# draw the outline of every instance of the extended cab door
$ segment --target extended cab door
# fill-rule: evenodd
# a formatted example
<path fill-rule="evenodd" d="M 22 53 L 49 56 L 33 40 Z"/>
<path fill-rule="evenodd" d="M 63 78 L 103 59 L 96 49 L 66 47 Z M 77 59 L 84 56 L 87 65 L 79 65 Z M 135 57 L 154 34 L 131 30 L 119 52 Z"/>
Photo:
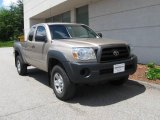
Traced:
<path fill-rule="evenodd" d="M 45 70 L 46 70 L 46 62 L 45 57 L 47 53 L 46 54 L 47 50 L 47 47 L 48 49 L 47 44 L 47 39 L 46 30 L 44 26 L 38 26 L 35 34 L 35 37 L 32 48 L 32 57 L 33 61 L 32 64 L 40 69 Z"/>
<path fill-rule="evenodd" d="M 33 57 L 32 53 L 33 45 L 33 41 L 34 35 L 36 28 L 34 25 L 30 30 L 27 40 L 25 43 L 23 47 L 25 56 L 25 58 L 27 62 L 28 63 L 32 65 L 32 55 Z"/>

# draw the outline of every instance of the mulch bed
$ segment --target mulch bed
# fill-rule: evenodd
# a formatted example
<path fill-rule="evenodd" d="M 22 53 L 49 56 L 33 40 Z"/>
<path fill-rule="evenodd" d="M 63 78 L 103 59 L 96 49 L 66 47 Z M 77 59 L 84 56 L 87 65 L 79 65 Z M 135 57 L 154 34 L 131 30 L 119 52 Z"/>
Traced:
<path fill-rule="evenodd" d="M 145 74 L 147 70 L 147 66 L 146 65 L 138 64 L 137 71 L 132 75 L 130 75 L 129 79 L 132 80 L 138 80 L 147 82 L 151 83 L 160 84 L 160 80 L 150 80 L 146 78 Z"/>

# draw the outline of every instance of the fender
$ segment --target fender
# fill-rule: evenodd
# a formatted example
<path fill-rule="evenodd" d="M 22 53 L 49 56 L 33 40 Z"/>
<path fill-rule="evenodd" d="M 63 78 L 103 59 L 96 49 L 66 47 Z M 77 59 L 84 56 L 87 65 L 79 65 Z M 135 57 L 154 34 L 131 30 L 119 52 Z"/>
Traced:
<path fill-rule="evenodd" d="M 62 52 L 54 50 L 50 50 L 47 55 L 47 69 L 49 66 L 48 65 L 50 58 L 58 60 L 64 67 L 66 62 L 67 64 L 68 60 L 67 59 Z"/>
<path fill-rule="evenodd" d="M 22 58 L 22 60 L 26 63 L 25 59 L 24 58 L 23 54 L 19 47 L 23 47 L 21 46 L 14 46 L 14 52 L 17 51 Z M 15 57 L 15 52 L 14 55 Z"/>
<path fill-rule="evenodd" d="M 70 79 L 71 80 L 72 73 L 73 73 L 72 69 L 70 65 L 70 63 L 67 59 L 62 52 L 54 50 L 52 50 L 48 52 L 47 61 L 47 69 L 49 66 L 48 65 L 50 57 L 51 58 L 58 60 L 62 65 L 63 65 L 64 69 L 66 72 L 66 73 Z"/>
<path fill-rule="evenodd" d="M 67 59 L 62 52 L 54 50 L 52 50 L 48 52 L 47 59 L 47 63 L 48 63 L 50 58 L 54 58 L 60 61 L 61 62 L 67 62 L 68 60 Z"/>

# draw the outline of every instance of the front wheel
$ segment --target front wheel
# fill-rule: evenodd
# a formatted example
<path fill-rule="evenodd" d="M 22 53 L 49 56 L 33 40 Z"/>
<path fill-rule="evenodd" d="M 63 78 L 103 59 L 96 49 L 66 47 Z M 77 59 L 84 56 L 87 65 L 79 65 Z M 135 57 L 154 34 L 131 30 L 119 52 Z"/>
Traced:
<path fill-rule="evenodd" d="M 56 96 L 58 98 L 61 100 L 66 100 L 70 99 L 74 96 L 75 92 L 75 85 L 72 83 L 70 81 L 66 73 L 62 67 L 58 65 L 57 65 L 53 67 L 51 74 L 51 85 Z"/>
<path fill-rule="evenodd" d="M 120 79 L 112 81 L 110 81 L 111 84 L 116 85 L 122 85 L 128 81 L 129 76 L 124 76 L 126 77 L 121 77 Z"/>

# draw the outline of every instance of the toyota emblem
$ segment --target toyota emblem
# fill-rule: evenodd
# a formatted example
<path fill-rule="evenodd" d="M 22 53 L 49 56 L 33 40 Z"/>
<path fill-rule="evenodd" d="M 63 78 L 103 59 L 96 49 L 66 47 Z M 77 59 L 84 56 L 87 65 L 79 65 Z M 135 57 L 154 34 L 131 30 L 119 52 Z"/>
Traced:
<path fill-rule="evenodd" d="M 115 50 L 113 52 L 114 57 L 115 56 L 119 56 L 119 51 Z"/>

